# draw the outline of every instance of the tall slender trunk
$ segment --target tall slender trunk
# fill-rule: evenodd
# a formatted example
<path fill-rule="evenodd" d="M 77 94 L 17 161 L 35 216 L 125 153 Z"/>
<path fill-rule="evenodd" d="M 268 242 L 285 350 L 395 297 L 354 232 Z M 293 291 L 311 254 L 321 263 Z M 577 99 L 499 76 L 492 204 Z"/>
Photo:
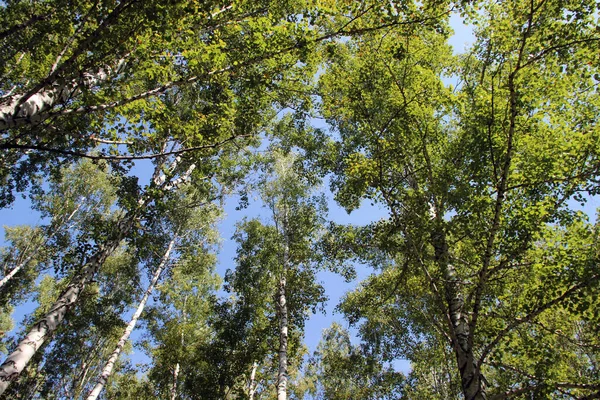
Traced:
<path fill-rule="evenodd" d="M 249 388 L 249 400 L 253 400 L 256 388 L 256 384 L 255 379 L 258 363 L 255 361 L 253 365 L 250 377 Z"/>
<path fill-rule="evenodd" d="M 178 380 L 180 368 L 180 364 L 181 363 L 177 362 L 174 368 L 173 373 L 173 384 L 171 388 L 171 400 L 175 400 L 177 396 L 177 392 Z M 182 313 L 183 324 L 184 328 L 187 322 L 186 309 L 188 296 L 187 295 L 184 297 Z M 181 338 L 180 343 L 182 351 L 183 350 L 185 342 L 184 329 L 182 329 L 181 334 Z"/>
<path fill-rule="evenodd" d="M 59 326 L 64 319 L 67 312 L 74 306 L 87 283 L 91 281 L 105 261 L 117 248 L 122 240 L 131 229 L 134 223 L 138 218 L 137 213 L 126 216 L 118 225 L 115 237 L 100 247 L 96 253 L 89 258 L 82 272 L 69 284 L 49 310 L 31 329 L 12 352 L 0 366 L 0 395 L 5 391 L 13 380 L 17 379 L 36 352 Z"/>
<path fill-rule="evenodd" d="M 279 328 L 280 343 L 279 350 L 279 362 L 277 382 L 277 400 L 287 400 L 287 356 L 288 334 L 288 313 L 286 299 L 286 285 L 285 270 L 284 273 L 280 279 L 279 283 L 278 300 Z"/>
<path fill-rule="evenodd" d="M 77 368 L 80 370 L 72 383 L 73 387 L 72 391 L 75 398 L 79 398 L 89 379 L 88 375 L 90 371 L 95 365 L 101 349 L 103 349 L 108 339 L 101 336 L 98 336 L 93 342 L 87 355 L 81 360 L 81 365 Z"/>
<path fill-rule="evenodd" d="M 81 394 L 83 393 L 81 393 L 87 381 L 88 374 L 90 369 L 90 366 L 86 364 L 82 366 L 83 368 L 81 373 L 79 377 L 80 378 L 76 384 L 73 393 L 77 395 Z"/>
<path fill-rule="evenodd" d="M 473 349 L 473 335 L 470 328 L 468 315 L 465 309 L 464 299 L 461 290 L 461 283 L 455 269 L 450 260 L 446 236 L 442 226 L 438 226 L 432 235 L 432 243 L 434 247 L 436 261 L 444 274 L 445 294 L 450 335 L 461 379 L 461 386 L 466 400 L 485 400 L 485 395 L 483 391 L 480 371 L 476 364 Z"/>
<path fill-rule="evenodd" d="M 171 395 L 170 400 L 175 400 L 177 396 L 177 389 L 178 377 L 180 368 L 180 364 L 178 363 L 177 362 L 173 371 L 173 384 L 171 390 Z"/>
<path fill-rule="evenodd" d="M 68 224 L 79 210 L 83 204 L 85 197 L 80 202 L 76 208 L 58 228 L 54 230 L 51 235 L 46 238 L 43 243 L 38 246 L 32 251 L 28 257 L 12 269 L 0 282 L 0 289 L 6 285 L 17 273 L 29 263 L 42 247 L 46 245 L 56 234 L 62 230 L 62 228 Z"/>
<path fill-rule="evenodd" d="M 280 275 L 279 286 L 277 296 L 277 316 L 279 320 L 279 335 L 280 343 L 278 355 L 277 396 L 278 400 L 287 400 L 287 361 L 288 333 L 288 313 L 286 295 L 287 274 L 290 258 L 290 254 L 289 245 L 290 241 L 288 227 L 288 209 L 284 206 L 282 211 L 281 220 L 281 231 L 283 242 L 282 266 Z M 276 230 L 280 230 L 276 211 L 274 211 Z"/>
<path fill-rule="evenodd" d="M 139 218 L 140 211 L 145 207 L 152 198 L 148 191 L 138 201 L 137 208 L 127 214 L 117 225 L 114 237 L 99 247 L 98 251 L 88 259 L 81 273 L 74 278 L 43 318 L 38 321 L 21 341 L 14 350 L 0 366 L 0 396 L 4 393 L 12 381 L 17 379 L 37 351 L 64 320 L 66 313 L 74 306 L 87 283 L 93 279 L 105 261 L 117 248 L 122 240 L 128 235 Z M 169 182 L 164 173 L 160 173 L 162 165 L 156 165 L 152 178 L 151 187 L 165 191 L 173 190 L 188 180 L 196 165 L 192 164 L 182 176 Z M 172 163 L 169 169 L 172 173 L 180 161 L 177 157 Z"/>
<path fill-rule="evenodd" d="M 167 249 L 158 267 L 155 272 L 149 285 L 133 316 L 120 339 L 115 349 L 106 364 L 95 386 L 88 396 L 86 400 L 95 400 L 99 395 L 111 374 L 122 350 L 127 341 L 144 309 L 148 299 L 154 288 L 162 272 L 167 265 L 174 246 L 177 239 L 177 235 L 175 235 L 169 244 Z"/>

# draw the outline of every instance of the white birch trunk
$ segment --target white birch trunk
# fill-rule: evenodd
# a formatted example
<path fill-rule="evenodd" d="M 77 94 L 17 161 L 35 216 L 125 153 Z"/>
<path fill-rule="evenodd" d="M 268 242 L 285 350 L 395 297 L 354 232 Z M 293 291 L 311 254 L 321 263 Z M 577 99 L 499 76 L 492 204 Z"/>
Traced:
<path fill-rule="evenodd" d="M 88 282 L 92 280 L 106 259 L 114 252 L 121 242 L 129 233 L 139 217 L 138 213 L 152 199 L 147 192 L 138 202 L 138 208 L 118 223 L 116 237 L 100 247 L 100 248 L 87 262 L 81 273 L 66 288 L 45 316 L 36 323 L 13 351 L 0 366 L 0 396 L 4 393 L 12 381 L 18 378 L 33 356 L 63 321 L 66 314 L 78 300 L 81 293 Z M 192 164 L 180 178 L 167 183 L 164 173 L 159 177 L 160 166 L 155 167 L 153 183 L 155 187 L 164 191 L 176 189 L 180 185 L 186 182 L 196 166 Z M 171 165 L 172 172 L 177 165 L 177 158 Z"/>
<path fill-rule="evenodd" d="M 98 397 L 111 374 L 120 354 L 135 326 L 144 309 L 148 299 L 152 292 L 162 272 L 168 263 L 172 251 L 178 236 L 174 236 L 169 245 L 158 267 L 155 272 L 149 285 L 137 309 L 116 346 L 116 347 L 105 365 L 101 374 L 95 386 L 88 396 L 86 400 L 94 400 Z"/>
<path fill-rule="evenodd" d="M 16 348 L 6 359 L 0 367 L 0 395 L 5 391 L 13 380 L 17 379 L 37 351 L 64 320 L 66 314 L 78 300 L 86 285 L 95 275 L 108 256 L 114 252 L 123 238 L 125 232 L 129 231 L 133 222 L 133 218 L 121 227 L 119 236 L 100 248 L 87 262 L 82 273 L 71 282 L 43 318 L 38 321 L 21 341 Z"/>
<path fill-rule="evenodd" d="M 451 263 L 445 233 L 439 226 L 432 234 L 432 243 L 434 248 L 436 261 L 443 272 L 445 280 L 445 294 L 447 306 L 447 313 L 449 320 L 450 335 L 461 379 L 461 384 L 466 400 L 485 400 L 485 394 L 482 389 L 481 374 L 475 363 L 473 348 L 473 336 L 470 327 L 469 319 L 465 309 L 465 304 L 461 288 L 461 283 L 454 267 Z"/>
<path fill-rule="evenodd" d="M 177 396 L 177 389 L 178 377 L 180 368 L 180 364 L 176 363 L 173 373 L 173 385 L 171 389 L 171 400 L 175 400 Z"/>
<path fill-rule="evenodd" d="M 174 369 L 173 374 L 173 384 L 171 390 L 171 400 L 175 400 L 177 396 L 178 379 L 180 368 L 180 364 L 181 363 L 177 362 Z M 183 324 L 184 328 L 187 322 L 187 318 L 186 313 L 188 296 L 186 295 L 184 298 L 182 314 Z M 181 336 L 180 344 L 182 349 L 183 349 L 185 342 L 184 329 L 182 329 Z"/>
<path fill-rule="evenodd" d="M 82 87 L 91 88 L 100 84 L 106 81 L 125 64 L 125 60 L 120 60 L 114 69 L 109 67 L 103 68 L 95 73 L 85 73 L 82 81 L 74 81 L 66 83 L 55 82 L 49 87 L 42 89 L 28 97 L 27 94 L 11 96 L 3 105 L 0 105 L 0 131 L 26 125 L 35 125 L 45 120 L 49 115 L 49 111 L 54 107 L 67 101 L 79 93 Z"/>
<path fill-rule="evenodd" d="M 30 262 L 37 253 L 41 247 L 46 245 L 63 227 L 71 221 L 74 216 L 79 210 L 86 198 L 83 198 L 77 207 L 68 217 L 64 224 L 58 228 L 40 245 L 35 248 L 28 257 L 12 269 L 0 282 L 0 290 L 23 268 Z"/>
<path fill-rule="evenodd" d="M 254 361 L 250 377 L 249 388 L 249 400 L 253 400 L 256 388 L 256 384 L 255 379 L 258 363 Z"/>
<path fill-rule="evenodd" d="M 285 275 L 282 275 L 279 283 L 278 304 L 279 323 L 280 333 L 279 360 L 277 383 L 277 400 L 287 400 L 287 357 L 288 335 L 288 313 L 286 299 L 286 280 Z"/>

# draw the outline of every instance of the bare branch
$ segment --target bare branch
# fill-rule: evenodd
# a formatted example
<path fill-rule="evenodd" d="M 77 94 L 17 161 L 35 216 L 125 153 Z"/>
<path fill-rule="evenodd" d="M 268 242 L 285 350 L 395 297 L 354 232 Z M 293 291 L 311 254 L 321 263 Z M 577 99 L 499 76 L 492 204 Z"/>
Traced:
<path fill-rule="evenodd" d="M 35 145 L 4 144 L 0 145 L 0 149 L 11 149 L 34 150 L 42 151 L 96 160 L 110 160 L 119 161 L 149 159 L 173 155 L 177 155 L 200 150 L 205 149 L 217 148 L 226 143 L 235 141 L 236 139 L 253 136 L 251 135 L 237 135 L 213 144 L 207 145 L 190 147 L 166 152 L 156 153 L 141 155 L 112 155 L 82 153 L 75 151 L 60 149 L 56 149 L 43 146 Z"/>

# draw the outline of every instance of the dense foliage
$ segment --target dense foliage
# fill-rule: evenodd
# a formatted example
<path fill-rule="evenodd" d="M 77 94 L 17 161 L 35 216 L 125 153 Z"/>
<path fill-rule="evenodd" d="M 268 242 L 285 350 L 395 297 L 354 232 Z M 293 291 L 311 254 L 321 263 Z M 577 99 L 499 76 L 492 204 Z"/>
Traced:
<path fill-rule="evenodd" d="M 7 355 L 0 367 L 0 398 L 210 399 L 415 399 L 600 398 L 600 256 L 598 223 L 592 206 L 600 192 L 600 29 L 598 3 L 593 0 L 407 1 L 268 1 L 11 0 L 0 3 L 0 207 L 23 207 L 22 195 L 42 222 L 5 227 L 0 257 L 0 351 Z M 306 322 L 323 308 L 334 284 L 321 278 L 336 275 L 354 285 L 336 305 L 350 329 L 333 322 L 314 349 L 306 346 Z M 448 43 L 459 23 L 473 31 L 473 43 L 461 54 Z M 355 218 L 369 203 L 384 214 L 360 224 Z M 233 206 L 248 216 L 235 222 L 223 211 Z M 229 226 L 233 232 L 232 242 L 220 233 Z M 399 370 L 399 361 L 410 362 L 409 370 Z"/>

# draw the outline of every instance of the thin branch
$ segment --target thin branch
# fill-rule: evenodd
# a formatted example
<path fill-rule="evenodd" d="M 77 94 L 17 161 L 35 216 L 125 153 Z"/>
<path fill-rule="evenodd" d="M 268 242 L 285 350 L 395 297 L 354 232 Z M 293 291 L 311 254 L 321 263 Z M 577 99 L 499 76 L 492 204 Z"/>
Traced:
<path fill-rule="evenodd" d="M 552 46 L 547 48 L 543 50 L 535 56 L 529 58 L 520 68 L 525 68 L 546 56 L 549 52 L 560 50 L 560 49 L 579 44 L 600 41 L 600 38 L 594 37 L 572 41 L 564 44 Z"/>
<path fill-rule="evenodd" d="M 29 20 L 17 25 L 11 27 L 7 29 L 0 32 L 0 40 L 1 40 L 15 33 L 20 30 L 24 29 L 36 23 L 36 22 L 45 20 L 49 18 L 52 14 L 48 14 L 46 15 L 33 15 Z"/>
<path fill-rule="evenodd" d="M 404 21 L 395 21 L 390 23 L 364 28 L 344 30 L 348 24 L 336 31 L 307 41 L 299 41 L 290 46 L 252 58 L 234 65 L 230 65 L 224 68 L 207 72 L 203 75 L 197 75 L 172 81 L 148 91 L 121 100 L 94 106 L 87 106 L 50 112 L 38 113 L 36 119 L 41 121 L 54 116 L 58 116 L 101 111 L 128 104 L 134 101 L 161 94 L 172 87 L 194 83 L 206 77 L 240 69 L 273 57 L 306 47 L 310 44 L 315 44 L 339 37 L 360 35 L 389 27 L 422 23 L 432 20 L 449 12 L 445 11 L 437 16 Z M 81 44 L 71 58 L 64 63 L 54 72 L 18 100 L 15 110 L 51 82 L 54 77 L 73 61 L 73 57 L 79 55 Z M 30 123 L 29 118 L 14 118 L 11 127 L 16 127 Z M 82 44 L 89 44 L 86 39 Z"/>
<path fill-rule="evenodd" d="M 591 175 L 598 173 L 599 166 L 596 166 L 591 169 L 580 173 L 575 175 L 562 177 L 551 177 L 547 179 L 533 182 L 526 182 L 507 187 L 507 191 L 512 190 L 523 188 L 535 187 L 540 185 L 549 184 L 556 184 L 560 183 L 569 182 L 573 180 L 586 180 L 591 179 Z"/>
<path fill-rule="evenodd" d="M 14 149 L 33 150 L 44 151 L 63 155 L 67 155 L 95 160 L 132 160 L 151 159 L 159 157 L 182 154 L 199 150 L 206 149 L 217 148 L 224 144 L 234 141 L 239 138 L 249 137 L 253 135 L 241 135 L 237 136 L 233 136 L 220 142 L 209 145 L 197 146 L 165 152 L 142 155 L 117 155 L 113 156 L 101 154 L 97 155 L 61 149 L 55 149 L 43 146 L 33 145 L 6 144 L 0 145 L 0 149 Z"/>
<path fill-rule="evenodd" d="M 13 109 L 18 110 L 20 106 L 45 87 L 51 83 L 68 67 L 75 63 L 76 59 L 83 53 L 88 50 L 88 46 L 100 37 L 100 33 L 112 25 L 117 23 L 122 13 L 128 8 L 132 7 L 133 4 L 140 0 L 128 0 L 117 5 L 110 13 L 90 35 L 77 46 L 73 53 L 66 61 L 56 68 L 44 79 L 32 88 L 23 96 L 18 101 Z"/>
<path fill-rule="evenodd" d="M 503 338 L 515 328 L 520 325 L 531 321 L 543 312 L 560 303 L 575 294 L 579 290 L 593 283 L 598 278 L 597 274 L 589 279 L 572 286 L 560 296 L 538 307 L 522 318 L 516 318 L 513 322 L 509 324 L 502 330 L 498 334 L 483 350 L 479 360 L 477 363 L 479 367 L 485 360 L 489 354 Z"/>
<path fill-rule="evenodd" d="M 484 253 L 482 267 L 479 273 L 479 277 L 476 288 L 474 298 L 472 318 L 470 324 L 471 332 L 474 332 L 476 326 L 481 305 L 481 300 L 488 278 L 489 269 L 492 259 L 494 246 L 498 232 L 499 232 L 502 213 L 502 209 L 507 191 L 510 168 L 512 163 L 513 143 L 516 130 L 516 121 L 518 113 L 518 94 L 515 85 L 515 77 L 520 69 L 526 43 L 531 31 L 533 23 L 533 16 L 535 11 L 534 0 L 530 0 L 530 11 L 527 22 L 527 26 L 522 35 L 516 66 L 508 78 L 509 100 L 510 115 L 505 157 L 497 193 L 492 224 L 489 230 L 489 234 Z"/>
<path fill-rule="evenodd" d="M 132 145 L 135 144 L 131 141 L 125 141 L 111 140 L 103 139 L 92 136 L 90 139 L 98 143 L 108 144 L 127 145 Z"/>
<path fill-rule="evenodd" d="M 536 389 L 539 386 L 526 385 L 528 386 L 525 386 L 513 389 L 507 392 L 497 394 L 490 396 L 488 400 L 502 400 L 521 395 L 532 391 Z"/>
<path fill-rule="evenodd" d="M 596 383 L 587 384 L 581 383 L 562 382 L 548 383 L 544 382 L 544 380 L 526 372 L 516 367 L 510 365 L 497 363 L 490 363 L 489 365 L 500 369 L 502 368 L 507 369 L 525 377 L 529 380 L 539 382 L 535 385 L 529 384 L 526 386 L 514 389 L 507 392 L 494 395 L 489 398 L 489 400 L 498 400 L 513 397 L 544 387 L 552 388 L 564 394 L 572 395 L 560 389 L 596 390 L 600 389 L 600 384 Z M 581 399 L 586 399 L 597 398 L 593 397 L 586 396 Z"/>
<path fill-rule="evenodd" d="M 214 13 L 211 14 L 211 18 L 213 18 L 219 15 L 220 14 L 225 12 L 229 10 L 233 7 L 233 5 L 232 3 L 222 8 Z"/>
<path fill-rule="evenodd" d="M 82 19 L 81 22 L 75 31 L 69 38 L 63 48 L 61 52 L 60 52 L 50 70 L 50 74 L 54 73 L 59 64 L 63 57 L 66 53 L 69 48 L 73 43 L 78 34 L 82 31 L 84 27 L 92 12 L 98 4 L 97 0 L 90 8 L 86 14 Z"/>

